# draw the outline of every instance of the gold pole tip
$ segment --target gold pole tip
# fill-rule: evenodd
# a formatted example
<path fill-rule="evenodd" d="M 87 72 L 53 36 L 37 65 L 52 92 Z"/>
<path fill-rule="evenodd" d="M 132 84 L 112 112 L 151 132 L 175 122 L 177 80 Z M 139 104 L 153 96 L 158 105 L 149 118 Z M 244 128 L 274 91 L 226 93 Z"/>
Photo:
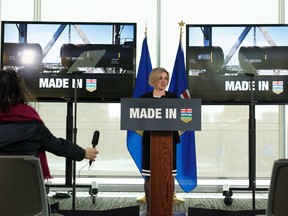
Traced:
<path fill-rule="evenodd" d="M 180 27 L 183 27 L 185 24 L 182 19 L 181 22 L 178 23 Z"/>

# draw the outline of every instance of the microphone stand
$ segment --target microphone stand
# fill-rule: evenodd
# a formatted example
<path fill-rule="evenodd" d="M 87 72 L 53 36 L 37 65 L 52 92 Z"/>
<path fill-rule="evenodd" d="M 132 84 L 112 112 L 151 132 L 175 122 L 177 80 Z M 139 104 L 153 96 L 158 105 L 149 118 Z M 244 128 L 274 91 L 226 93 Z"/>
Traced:
<path fill-rule="evenodd" d="M 245 73 L 245 75 L 250 77 L 249 85 L 250 89 L 251 99 L 250 97 L 249 114 L 249 162 L 250 160 L 249 168 L 250 166 L 249 172 L 249 176 L 250 176 L 249 180 L 249 184 L 252 190 L 252 207 L 254 211 L 255 209 L 255 199 L 256 179 L 256 134 L 255 113 L 254 94 L 253 88 L 254 76 L 256 76 L 252 73 Z"/>
<path fill-rule="evenodd" d="M 76 60 L 70 68 L 68 72 L 69 73 L 75 74 L 75 78 L 74 99 L 74 114 L 73 135 L 73 143 L 76 144 L 77 133 L 77 129 L 76 125 L 77 121 L 77 101 L 78 75 L 82 73 L 84 71 L 79 71 L 78 72 L 77 67 L 85 65 L 87 67 L 92 67 L 96 66 L 99 61 L 105 53 L 107 51 L 103 50 L 94 50 L 96 51 L 83 52 L 81 55 L 82 58 L 83 56 L 84 62 Z M 72 165 L 72 194 L 72 210 L 75 210 L 76 187 L 76 162 L 77 161 L 73 160 Z M 89 54 L 91 58 L 87 58 L 87 54 Z M 90 61 L 93 60 L 93 62 Z"/>
<path fill-rule="evenodd" d="M 71 72 L 76 75 L 75 76 L 74 79 L 75 79 L 74 96 L 74 114 L 73 131 L 73 143 L 76 144 L 77 142 L 77 98 L 78 80 L 78 74 L 82 73 L 79 71 L 74 71 L 76 72 Z M 76 191 L 76 162 L 74 159 L 72 162 L 72 210 L 75 210 Z"/>
<path fill-rule="evenodd" d="M 255 199 L 256 179 L 256 126 L 255 121 L 256 123 L 255 116 L 254 91 L 253 88 L 254 76 L 257 75 L 257 71 L 253 65 L 250 62 L 244 55 L 240 55 L 239 57 L 243 62 L 242 68 L 244 68 L 245 74 L 245 75 L 250 77 L 249 83 L 250 83 L 249 87 L 250 87 L 251 98 L 249 108 L 249 190 L 251 187 L 252 193 L 252 207 L 254 211 L 255 209 Z"/>

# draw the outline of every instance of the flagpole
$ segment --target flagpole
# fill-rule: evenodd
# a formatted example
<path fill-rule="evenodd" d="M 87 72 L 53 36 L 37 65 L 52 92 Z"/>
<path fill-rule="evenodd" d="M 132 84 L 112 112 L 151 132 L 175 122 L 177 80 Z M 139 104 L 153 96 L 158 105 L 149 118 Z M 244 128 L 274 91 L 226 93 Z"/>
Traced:
<path fill-rule="evenodd" d="M 152 86 L 148 85 L 148 80 L 152 67 L 149 50 L 148 48 L 147 37 L 147 28 L 145 25 L 144 39 L 143 39 L 141 55 L 140 57 L 138 69 L 135 82 L 133 93 L 133 98 L 138 98 L 143 94 L 145 93 L 153 90 Z M 127 131 L 127 147 L 129 152 L 138 168 L 140 173 L 142 173 L 142 135 L 143 134 L 138 131 L 134 131 L 130 130 L 132 131 Z"/>
<path fill-rule="evenodd" d="M 195 137 L 195 131 L 184 131 L 181 135 L 181 143 L 177 144 L 176 156 L 177 164 L 177 171 L 176 180 L 178 181 L 179 185 L 183 191 L 188 192 L 192 191 L 197 185 L 197 171 L 196 160 Z M 174 65 L 171 78 L 169 87 L 169 91 L 175 92 L 179 98 L 186 99 L 190 98 L 190 93 L 188 87 L 188 78 L 185 65 L 185 59 L 182 44 L 182 31 L 185 24 L 183 21 L 178 23 L 180 28 L 180 38 L 177 51 Z"/>
<path fill-rule="evenodd" d="M 182 38 L 183 28 L 185 24 L 182 19 L 181 22 L 178 23 L 180 27 L 180 39 L 182 42 Z"/>
<path fill-rule="evenodd" d="M 160 61 L 161 57 L 160 55 L 161 51 L 161 0 L 157 0 L 157 28 L 156 26 L 157 32 L 156 38 L 157 42 L 156 44 L 157 48 L 156 51 L 157 55 L 156 64 L 157 67 L 160 67 L 161 63 Z"/>

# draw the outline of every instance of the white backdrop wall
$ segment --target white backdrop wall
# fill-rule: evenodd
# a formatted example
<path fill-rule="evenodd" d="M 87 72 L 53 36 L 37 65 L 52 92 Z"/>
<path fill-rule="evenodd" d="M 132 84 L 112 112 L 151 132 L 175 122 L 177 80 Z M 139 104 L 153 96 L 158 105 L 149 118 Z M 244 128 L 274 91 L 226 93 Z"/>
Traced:
<path fill-rule="evenodd" d="M 279 22 L 279 1 L 271 0 L 208 0 L 204 1 L 196 0 L 180 0 L 176 1 L 164 0 L 124 0 L 118 1 L 110 0 L 1 0 L 1 20 L 54 21 L 101 22 L 137 22 L 137 54 L 136 62 L 138 67 L 145 27 L 148 29 L 148 43 L 153 67 L 160 66 L 172 71 L 178 45 L 180 29 L 178 23 L 182 20 L 187 24 L 275 24 Z M 248 123 L 249 111 L 247 106 L 230 106 L 213 105 L 203 106 L 202 115 L 202 131 L 196 133 L 197 165 L 199 179 L 223 179 L 235 178 L 247 180 L 248 172 Z M 92 136 L 95 129 L 101 131 L 98 149 L 100 153 L 96 163 L 92 169 L 88 169 L 86 161 L 77 163 L 77 177 L 131 177 L 141 177 L 126 148 L 126 131 L 120 131 L 120 105 L 116 103 L 80 103 L 78 107 L 77 126 L 78 130 L 77 141 L 83 147 L 90 146 Z M 256 106 L 257 135 L 256 139 L 257 145 L 257 177 L 269 177 L 273 160 L 277 158 L 282 154 L 278 149 L 282 149 L 280 141 L 281 132 L 279 124 L 281 116 L 278 106 Z M 65 128 L 67 108 L 65 103 L 37 103 L 36 108 L 47 125 L 56 136 L 65 137 Z M 48 154 L 52 174 L 57 177 L 63 177 L 65 173 L 65 159 Z M 184 31 L 182 42 L 185 48 L 186 40 Z"/>

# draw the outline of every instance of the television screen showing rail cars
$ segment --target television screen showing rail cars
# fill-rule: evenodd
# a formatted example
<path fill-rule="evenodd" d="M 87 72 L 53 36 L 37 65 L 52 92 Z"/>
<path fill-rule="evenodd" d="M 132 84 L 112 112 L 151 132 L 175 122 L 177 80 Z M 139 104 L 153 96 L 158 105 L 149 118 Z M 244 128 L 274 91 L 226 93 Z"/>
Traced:
<path fill-rule="evenodd" d="M 271 25 L 273 24 L 261 25 L 256 24 L 242 25 L 238 24 L 234 25 L 209 24 L 201 25 L 187 24 L 186 28 L 186 70 L 188 75 L 189 89 L 192 96 L 201 98 L 204 104 L 246 104 L 251 102 L 251 96 L 254 103 L 263 104 L 278 104 L 287 103 L 288 99 L 287 91 L 288 85 L 288 26 L 283 24 Z"/>
<path fill-rule="evenodd" d="M 73 97 L 71 90 L 78 84 L 83 88 L 83 95 L 79 89 L 79 98 L 91 100 L 118 100 L 122 97 L 127 97 L 132 94 L 135 76 L 136 42 L 136 23 L 131 23 L 103 22 L 99 23 L 91 22 L 43 22 L 9 21 L 2 21 L 1 26 L 1 69 L 14 69 L 22 75 L 30 88 L 35 92 L 37 97 L 41 99 L 60 99 Z M 76 83 L 75 75 L 79 76 Z"/>

